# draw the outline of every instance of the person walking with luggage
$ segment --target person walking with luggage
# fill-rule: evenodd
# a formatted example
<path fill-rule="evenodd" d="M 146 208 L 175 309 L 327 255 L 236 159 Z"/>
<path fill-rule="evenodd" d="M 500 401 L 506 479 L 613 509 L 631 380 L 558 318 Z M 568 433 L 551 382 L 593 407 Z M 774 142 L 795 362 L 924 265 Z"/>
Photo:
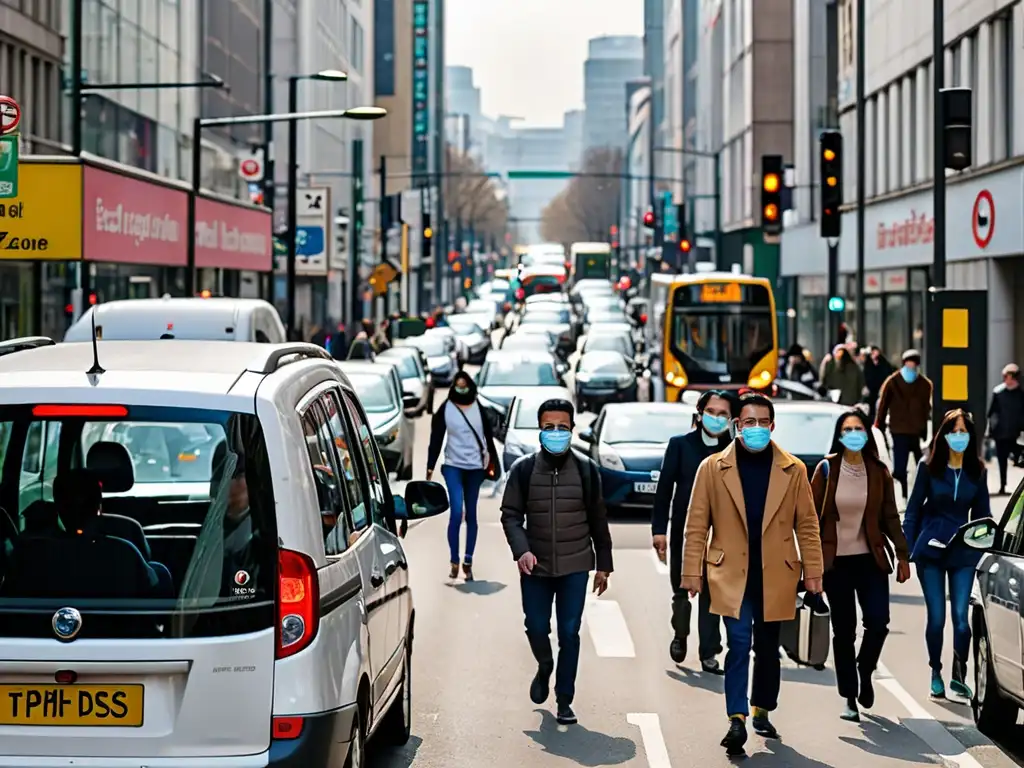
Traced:
<path fill-rule="evenodd" d="M 463 520 L 466 528 L 465 554 L 462 561 L 462 570 L 466 581 L 473 581 L 473 559 L 478 533 L 477 513 L 480 488 L 495 464 L 497 454 L 494 445 L 490 422 L 484 414 L 478 402 L 476 385 L 467 373 L 460 371 L 455 375 L 447 400 L 432 416 L 427 462 L 426 479 L 430 481 L 444 443 L 445 460 L 441 470 L 450 497 L 450 516 L 448 528 L 448 540 L 450 551 L 450 567 L 449 578 L 454 579 L 459 575 L 460 536 Z"/>
<path fill-rule="evenodd" d="M 804 585 L 810 593 L 822 593 L 822 552 L 818 525 L 805 464 L 773 443 L 774 404 L 762 394 L 750 393 L 740 396 L 733 409 L 738 436 L 730 446 L 704 460 L 697 471 L 687 516 L 681 586 L 693 596 L 705 588 L 710 591 L 711 612 L 723 616 L 729 646 L 725 661 L 725 694 L 729 728 L 721 743 L 729 754 L 742 754 L 747 735 L 748 705 L 753 705 L 752 729 L 768 739 L 780 736 L 768 717 L 778 704 L 781 670 L 779 651 L 781 623 L 794 618 L 802 564 Z M 754 655 L 753 688 L 749 688 L 751 651 Z M 702 576 L 707 565 L 707 584 Z"/>
<path fill-rule="evenodd" d="M 937 699 L 945 698 L 945 688 L 942 672 L 942 654 L 947 602 L 946 584 L 949 583 L 949 601 L 953 632 L 953 658 L 949 689 L 955 696 L 971 698 L 971 690 L 966 684 L 966 665 L 971 639 L 969 604 L 974 575 L 981 553 L 960 543 L 949 546 L 961 526 L 972 520 L 991 517 L 990 502 L 986 471 L 980 457 L 975 425 L 969 413 L 956 408 L 945 415 L 934 438 L 929 459 L 921 462 L 904 517 L 903 529 L 922 589 L 926 610 L 925 638 L 931 673 L 930 696 Z"/>
<path fill-rule="evenodd" d="M 711 390 L 702 394 L 698 400 L 695 429 L 687 434 L 675 436 L 669 441 L 660 471 L 652 514 L 653 547 L 663 563 L 669 550 L 670 582 L 673 590 L 671 626 L 674 632 L 669 651 L 671 659 L 679 665 L 686 659 L 691 620 L 691 606 L 687 591 L 681 587 L 683 542 L 687 510 L 697 470 L 702 461 L 711 455 L 727 448 L 730 442 L 731 401 L 725 392 Z M 699 659 L 703 671 L 720 675 L 722 671 L 716 656 L 722 652 L 721 618 L 710 612 L 709 592 L 705 590 L 699 595 L 698 610 Z M 671 520 L 671 537 L 667 536 Z"/>
<path fill-rule="evenodd" d="M 989 437 L 994 440 L 1000 479 L 999 495 L 1005 495 L 1007 483 L 1007 467 L 1009 458 L 1017 452 L 1017 440 L 1024 427 L 1024 391 L 1020 386 L 1020 368 L 1015 364 L 1009 364 L 1002 369 L 1003 383 L 995 387 L 987 416 L 989 427 Z"/>
<path fill-rule="evenodd" d="M 927 433 L 928 424 L 931 414 L 933 387 L 932 382 L 920 373 L 921 355 L 917 350 L 909 349 L 902 356 L 902 367 L 887 378 L 881 387 L 875 421 L 875 425 L 884 433 L 887 423 L 892 438 L 893 454 L 893 476 L 900 484 L 903 497 L 907 499 L 908 487 L 907 467 L 910 454 L 914 455 L 916 463 L 922 459 L 921 442 Z"/>
<path fill-rule="evenodd" d="M 580 650 L 580 631 L 590 572 L 594 569 L 593 591 L 599 596 L 605 592 L 613 568 L 612 543 L 597 466 L 587 457 L 570 450 L 574 420 L 573 404 L 561 399 L 551 399 L 539 406 L 540 451 L 518 459 L 510 468 L 501 506 L 501 520 L 512 555 L 518 565 L 527 639 L 538 665 L 529 689 L 531 701 L 539 706 L 548 699 L 551 674 L 555 673 L 556 719 L 561 725 L 578 722 L 572 707 Z M 549 636 L 553 603 L 555 611 L 559 652 L 556 670 Z"/>
<path fill-rule="evenodd" d="M 860 409 L 851 409 L 837 419 L 830 453 L 816 467 L 811 483 L 814 502 L 820 522 L 825 592 L 828 598 L 833 632 L 834 662 L 838 692 L 847 704 L 841 719 L 860 722 L 859 706 L 869 710 L 874 704 L 873 675 L 889 630 L 889 576 L 893 571 L 891 560 L 894 549 L 897 581 L 903 584 L 910 576 L 909 555 L 896 504 L 892 478 L 879 453 L 870 430 L 870 422 Z M 863 632 L 859 653 L 855 650 L 857 606 L 860 602 Z"/>

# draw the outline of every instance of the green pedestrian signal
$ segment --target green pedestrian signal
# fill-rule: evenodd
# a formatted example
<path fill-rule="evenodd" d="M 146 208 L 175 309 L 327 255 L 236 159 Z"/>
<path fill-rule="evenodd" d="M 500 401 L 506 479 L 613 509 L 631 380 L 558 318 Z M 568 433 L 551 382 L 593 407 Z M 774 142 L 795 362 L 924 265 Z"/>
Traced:
<path fill-rule="evenodd" d="M 845 301 L 842 297 L 834 296 L 828 299 L 828 309 L 832 312 L 842 312 L 845 308 Z"/>

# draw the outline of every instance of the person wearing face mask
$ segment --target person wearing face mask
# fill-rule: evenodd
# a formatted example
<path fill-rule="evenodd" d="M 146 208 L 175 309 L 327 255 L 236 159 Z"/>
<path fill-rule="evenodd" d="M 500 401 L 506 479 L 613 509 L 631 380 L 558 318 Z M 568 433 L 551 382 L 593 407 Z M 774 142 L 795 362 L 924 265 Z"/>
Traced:
<path fill-rule="evenodd" d="M 698 399 L 695 429 L 687 434 L 675 436 L 669 441 L 660 471 L 652 514 L 653 547 L 663 563 L 670 546 L 670 582 L 673 590 L 671 623 L 673 634 L 669 649 L 670 657 L 678 665 L 685 661 L 691 622 L 691 607 L 686 590 L 681 587 L 683 541 L 687 509 L 698 467 L 705 458 L 728 447 L 731 440 L 729 429 L 731 414 L 731 400 L 724 391 L 706 391 Z M 699 660 L 703 671 L 721 675 L 721 668 L 716 656 L 722 652 L 721 619 L 710 612 L 710 597 L 706 590 L 699 595 L 698 612 Z M 671 518 L 671 540 L 667 537 Z"/>
<path fill-rule="evenodd" d="M 796 617 L 796 592 L 802 575 L 807 591 L 821 593 L 823 568 L 821 541 L 806 468 L 802 462 L 773 443 L 774 405 L 765 395 L 750 393 L 741 395 L 733 406 L 738 438 L 723 451 L 704 459 L 697 472 L 686 520 L 681 586 L 693 596 L 705 589 L 710 591 L 711 612 L 723 616 L 728 641 L 724 686 L 729 728 L 721 743 L 729 755 L 740 755 L 747 738 L 746 722 L 751 704 L 753 731 L 766 738 L 780 737 L 769 716 L 778 704 L 781 675 L 779 650 L 781 624 Z M 752 691 L 749 684 L 752 651 L 754 655 Z"/>
<path fill-rule="evenodd" d="M 870 710 L 874 702 L 872 676 L 879 660 L 889 625 L 889 576 L 893 571 L 892 561 L 895 554 L 897 582 L 904 583 L 910 577 L 909 556 L 896 505 L 892 477 L 878 453 L 867 417 L 857 408 L 840 415 L 837 421 L 830 454 L 816 467 L 811 483 L 814 502 L 820 522 L 824 575 L 823 584 L 829 602 L 833 632 L 834 661 L 838 692 L 847 704 L 841 719 L 860 722 L 859 706 Z M 857 602 L 861 605 L 863 632 L 859 654 L 855 649 Z"/>
<path fill-rule="evenodd" d="M 922 589 L 926 610 L 925 640 L 931 672 L 930 695 L 938 700 L 946 697 L 942 670 L 942 654 L 947 602 L 946 586 L 948 581 L 953 633 L 953 657 L 949 689 L 956 696 L 967 700 L 972 694 L 966 683 L 966 665 L 971 639 L 969 607 L 975 571 L 982 554 L 958 542 L 950 545 L 961 526 L 972 520 L 991 517 L 990 500 L 986 472 L 980 458 L 974 421 L 969 413 L 956 408 L 945 415 L 934 438 L 929 459 L 920 463 L 904 518 L 903 529 Z"/>
<path fill-rule="evenodd" d="M 478 534 L 477 508 L 481 486 L 485 479 L 496 479 L 496 453 L 490 422 L 485 416 L 478 402 L 476 385 L 467 373 L 459 371 L 454 378 L 447 400 L 432 416 L 427 462 L 426 479 L 430 481 L 444 445 L 444 463 L 441 470 L 449 494 L 450 510 L 448 537 L 450 552 L 450 567 L 449 578 L 454 579 L 459 575 L 460 537 L 463 519 L 466 525 L 465 555 L 462 561 L 462 570 L 466 581 L 473 581 L 473 557 Z"/>
<path fill-rule="evenodd" d="M 548 699 L 551 674 L 555 673 L 556 720 L 565 726 L 578 722 L 572 707 L 580 650 L 580 632 L 590 573 L 594 570 L 593 591 L 599 596 L 605 592 L 613 568 L 612 541 L 597 466 L 587 457 L 571 449 L 574 409 L 570 402 L 553 398 L 539 406 L 540 451 L 517 460 L 510 469 L 501 505 L 501 520 L 512 555 L 518 565 L 526 634 L 538 667 L 528 691 L 532 702 L 539 706 Z M 550 639 L 552 606 L 555 610 L 559 653 L 556 670 Z"/>
<path fill-rule="evenodd" d="M 842 346 L 837 346 L 833 353 L 833 361 L 825 367 L 822 379 L 822 386 L 826 391 L 838 391 L 838 403 L 849 406 L 855 405 L 861 401 L 865 386 L 864 374 L 856 359 L 857 349 L 856 343 L 851 341 Z"/>
<path fill-rule="evenodd" d="M 869 405 L 869 418 L 873 423 L 877 409 L 877 404 L 881 389 L 885 381 L 894 371 L 893 367 L 884 356 L 877 345 L 872 345 L 865 352 L 863 365 L 865 384 L 867 391 L 867 401 Z"/>
<path fill-rule="evenodd" d="M 911 349 L 903 353 L 901 369 L 890 375 L 881 386 L 875 424 L 884 433 L 887 422 L 892 441 L 893 476 L 900 484 L 903 496 L 907 499 L 907 469 L 910 453 L 918 463 L 922 457 L 921 443 L 927 433 L 928 424 L 931 414 L 933 386 L 931 381 L 920 373 L 921 355 L 917 350 Z"/>
<path fill-rule="evenodd" d="M 1017 440 L 1024 427 L 1024 391 L 1020 386 L 1020 368 L 1015 364 L 1009 364 L 1002 369 L 1003 383 L 995 388 L 987 415 L 989 426 L 989 437 L 994 440 L 1000 479 L 999 495 L 1006 494 L 1007 474 L 1008 459 L 1017 452 Z"/>

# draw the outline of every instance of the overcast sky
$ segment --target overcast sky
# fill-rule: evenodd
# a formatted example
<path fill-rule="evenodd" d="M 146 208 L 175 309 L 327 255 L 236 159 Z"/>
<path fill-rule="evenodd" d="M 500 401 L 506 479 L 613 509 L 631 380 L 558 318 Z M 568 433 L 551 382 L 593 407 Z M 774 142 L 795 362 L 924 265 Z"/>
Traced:
<path fill-rule="evenodd" d="M 531 126 L 561 126 L 565 110 L 583 107 L 583 69 L 589 39 L 608 34 L 643 35 L 643 0 L 446 0 L 446 64 L 472 66 L 476 85 L 481 88 L 483 112 L 490 116 L 507 115 L 521 117 Z"/>

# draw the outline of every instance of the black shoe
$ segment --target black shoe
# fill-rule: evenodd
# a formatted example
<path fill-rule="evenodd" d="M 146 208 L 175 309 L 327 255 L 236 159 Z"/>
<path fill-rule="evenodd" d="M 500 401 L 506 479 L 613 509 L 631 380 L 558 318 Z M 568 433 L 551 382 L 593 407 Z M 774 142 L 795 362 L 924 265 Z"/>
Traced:
<path fill-rule="evenodd" d="M 730 719 L 730 724 L 727 733 L 721 742 L 721 746 L 725 747 L 728 755 L 739 755 L 744 754 L 744 746 L 748 736 L 744 720 L 739 717 L 734 717 Z"/>
<path fill-rule="evenodd" d="M 864 669 L 859 670 L 860 689 L 857 701 L 862 708 L 866 710 L 872 708 L 875 700 L 875 694 L 873 686 L 872 672 Z"/>
<path fill-rule="evenodd" d="M 554 668 L 552 664 L 540 664 L 530 686 L 530 697 L 532 702 L 537 705 L 541 705 L 545 703 L 548 698 L 550 690 L 550 678 Z"/>
<path fill-rule="evenodd" d="M 571 725 L 577 723 L 577 718 L 569 702 L 561 701 L 557 703 L 556 712 L 556 720 L 559 725 Z"/>
<path fill-rule="evenodd" d="M 765 738 L 776 739 L 780 737 L 778 731 L 771 722 L 767 713 L 755 714 L 751 719 L 751 724 L 754 731 L 759 735 Z"/>
<path fill-rule="evenodd" d="M 672 661 L 677 664 L 682 664 L 685 660 L 687 653 L 687 642 L 685 637 L 674 637 L 670 644 L 669 650 Z"/>
<path fill-rule="evenodd" d="M 724 670 L 721 666 L 716 658 L 712 657 L 710 658 L 701 660 L 701 668 L 703 672 L 716 675 L 724 675 Z"/>
<path fill-rule="evenodd" d="M 860 722 L 860 716 L 857 705 L 857 700 L 853 698 L 846 699 L 846 707 L 844 711 L 840 716 L 840 719 L 851 722 Z"/>

